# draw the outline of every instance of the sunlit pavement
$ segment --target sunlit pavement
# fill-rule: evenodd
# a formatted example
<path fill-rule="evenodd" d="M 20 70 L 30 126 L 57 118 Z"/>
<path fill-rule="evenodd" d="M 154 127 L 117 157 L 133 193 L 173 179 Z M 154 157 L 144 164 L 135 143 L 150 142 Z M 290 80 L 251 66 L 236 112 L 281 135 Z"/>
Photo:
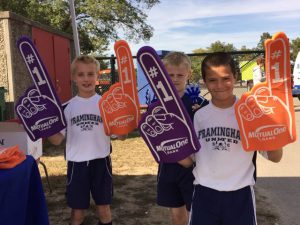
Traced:
<path fill-rule="evenodd" d="M 281 223 L 278 225 L 300 225 L 300 139 L 299 135 L 300 129 L 300 101 L 296 98 L 294 98 L 294 103 L 296 119 L 297 138 L 296 142 L 290 144 L 284 147 L 283 157 L 281 162 L 277 164 L 270 162 L 259 156 L 257 161 L 258 173 L 258 180 L 256 185 L 259 191 L 261 189 L 268 199 L 278 212 L 281 218 Z"/>

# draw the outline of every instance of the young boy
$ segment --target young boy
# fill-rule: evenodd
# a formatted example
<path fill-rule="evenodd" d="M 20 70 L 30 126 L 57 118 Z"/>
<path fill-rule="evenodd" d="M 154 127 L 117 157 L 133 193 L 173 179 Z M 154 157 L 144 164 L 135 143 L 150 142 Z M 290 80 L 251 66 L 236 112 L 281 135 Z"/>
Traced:
<path fill-rule="evenodd" d="M 62 142 L 66 134 L 66 159 L 68 162 L 67 179 L 67 201 L 68 205 L 71 209 L 71 225 L 77 225 L 83 224 L 84 218 L 84 210 L 89 208 L 90 198 L 90 191 L 95 202 L 100 225 L 112 225 L 112 218 L 110 208 L 112 197 L 112 171 L 110 157 L 110 137 L 105 135 L 101 116 L 98 105 L 101 96 L 95 93 L 95 88 L 99 66 L 98 61 L 89 56 L 79 56 L 72 62 L 71 69 L 72 77 L 78 88 L 78 94 L 70 100 L 64 111 L 67 122 L 67 126 L 66 133 L 59 133 L 49 137 L 49 141 L 54 144 L 58 145 Z"/>
<path fill-rule="evenodd" d="M 264 81 L 265 80 L 264 73 L 264 61 L 263 57 L 259 57 L 256 61 L 257 65 L 253 68 L 253 85 L 257 85 L 256 84 Z"/>
<path fill-rule="evenodd" d="M 189 225 L 256 225 L 255 201 L 253 188 L 256 178 L 256 152 L 248 152 L 244 151 L 241 144 L 239 128 L 235 117 L 234 106 L 237 100 L 233 93 L 236 70 L 234 61 L 228 53 L 213 53 L 205 58 L 202 63 L 202 76 L 207 88 L 211 95 L 211 100 L 209 104 L 195 113 L 194 120 L 194 125 L 201 147 L 200 151 L 195 154 L 196 165 L 193 171 L 195 178 L 195 186 L 192 203 Z M 280 162 L 282 155 L 282 148 L 276 151 L 265 152 L 268 159 L 275 162 Z"/>
<path fill-rule="evenodd" d="M 188 221 L 188 212 L 190 209 L 193 187 L 194 178 L 192 172 L 193 167 L 186 168 L 177 163 L 160 163 L 157 178 L 158 183 L 157 188 L 157 203 L 158 205 L 170 208 L 172 224 L 175 225 L 187 225 Z M 171 52 L 165 56 L 163 60 L 164 65 L 183 103 L 192 120 L 194 113 L 192 100 L 185 93 L 186 85 L 191 75 L 191 62 L 187 55 L 179 52 Z"/>

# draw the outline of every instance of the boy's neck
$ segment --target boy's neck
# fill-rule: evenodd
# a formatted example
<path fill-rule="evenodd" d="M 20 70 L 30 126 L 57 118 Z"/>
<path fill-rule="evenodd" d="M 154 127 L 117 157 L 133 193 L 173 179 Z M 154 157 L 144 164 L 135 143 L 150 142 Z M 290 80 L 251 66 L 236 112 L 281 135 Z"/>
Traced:
<path fill-rule="evenodd" d="M 185 92 L 184 91 L 182 92 L 177 92 L 180 98 L 183 97 L 183 96 Z"/>
<path fill-rule="evenodd" d="M 77 96 L 81 97 L 82 98 L 89 98 L 95 95 L 97 93 L 95 92 L 86 93 L 78 92 Z"/>
<path fill-rule="evenodd" d="M 215 106 L 219 108 L 226 109 L 224 108 L 228 108 L 232 106 L 233 106 L 236 100 L 236 96 L 234 95 L 229 98 L 225 100 L 220 100 L 220 101 L 213 99 L 211 99 L 211 101 L 213 104 Z"/>

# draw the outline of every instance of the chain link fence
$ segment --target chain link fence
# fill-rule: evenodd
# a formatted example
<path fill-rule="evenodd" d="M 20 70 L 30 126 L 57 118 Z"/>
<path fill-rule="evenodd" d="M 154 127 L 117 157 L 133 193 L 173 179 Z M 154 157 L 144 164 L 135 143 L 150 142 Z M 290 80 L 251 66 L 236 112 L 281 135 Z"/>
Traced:
<path fill-rule="evenodd" d="M 235 86 L 234 92 L 237 96 L 241 96 L 245 91 L 249 90 L 249 86 L 251 86 L 252 80 L 253 75 L 252 74 L 253 67 L 256 66 L 256 59 L 259 57 L 264 56 L 264 51 L 237 51 L 233 52 L 229 52 L 235 60 L 237 64 L 237 82 Z M 99 61 L 102 69 L 99 71 L 99 75 L 97 84 L 96 88 L 96 92 L 102 95 L 108 90 L 110 86 L 119 81 L 116 57 L 113 54 L 109 57 L 95 57 Z M 187 54 L 190 58 L 192 62 L 192 78 L 190 82 L 198 84 L 200 86 L 201 94 L 202 95 L 209 99 L 210 96 L 203 84 L 201 73 L 201 63 L 205 56 L 206 56 L 212 53 L 195 53 L 191 54 Z M 139 97 L 141 104 L 146 104 L 147 99 L 151 98 L 152 91 L 138 64 L 135 56 L 133 56 L 137 77 Z M 159 56 L 163 58 L 169 51 L 158 51 Z"/>

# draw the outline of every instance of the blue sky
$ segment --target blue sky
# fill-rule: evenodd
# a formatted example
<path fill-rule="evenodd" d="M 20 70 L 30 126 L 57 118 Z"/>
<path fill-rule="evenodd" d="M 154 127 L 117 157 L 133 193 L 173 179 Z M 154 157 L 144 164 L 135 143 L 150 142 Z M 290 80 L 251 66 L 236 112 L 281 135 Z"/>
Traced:
<path fill-rule="evenodd" d="M 279 31 L 285 32 L 289 39 L 294 39 L 300 36 L 300 0 L 195 0 L 161 0 L 161 3 L 155 6 L 147 12 L 148 16 L 147 22 L 154 27 L 154 36 L 147 42 L 142 41 L 138 43 L 129 42 L 133 55 L 135 55 L 139 48 L 143 46 L 148 45 L 158 50 L 175 50 L 189 53 L 198 48 L 205 48 L 210 46 L 210 44 L 218 40 L 222 42 L 231 43 L 238 48 L 244 45 L 249 48 L 255 47 L 260 39 L 260 35 L 264 32 L 268 32 L 272 35 Z M 113 53 L 113 42 L 111 46 L 109 53 Z"/>

